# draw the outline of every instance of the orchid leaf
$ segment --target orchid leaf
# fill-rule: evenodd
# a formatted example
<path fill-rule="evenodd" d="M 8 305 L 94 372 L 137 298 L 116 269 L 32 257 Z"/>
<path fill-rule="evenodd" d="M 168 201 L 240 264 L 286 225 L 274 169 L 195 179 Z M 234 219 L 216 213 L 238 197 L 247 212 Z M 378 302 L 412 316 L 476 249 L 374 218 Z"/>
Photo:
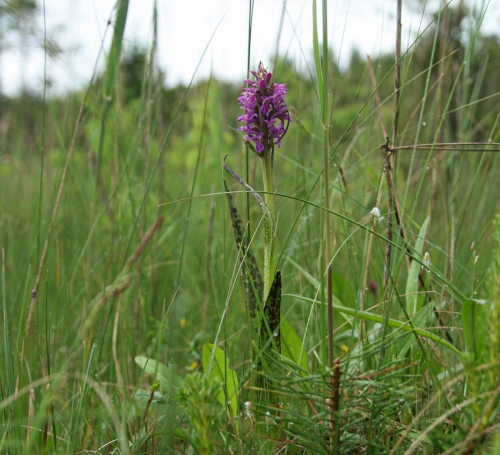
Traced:
<path fill-rule="evenodd" d="M 236 244 L 240 256 L 243 284 L 247 306 L 248 317 L 253 340 L 259 340 L 261 323 L 261 304 L 263 297 L 263 281 L 257 263 L 255 256 L 250 246 L 244 227 L 243 223 L 233 199 L 229 191 L 226 181 L 224 181 L 224 185 L 228 202 Z"/>
<path fill-rule="evenodd" d="M 217 399 L 227 411 L 230 418 L 234 418 L 237 414 L 237 406 L 238 378 L 236 372 L 229 368 L 229 361 L 224 351 L 216 345 L 214 351 L 214 344 L 205 344 L 203 347 L 203 365 L 205 373 L 208 377 L 211 385 L 215 385 L 218 381 L 224 385 L 217 395 Z"/>
<path fill-rule="evenodd" d="M 175 396 L 179 388 L 185 388 L 184 379 L 175 372 L 172 365 L 167 366 L 160 362 L 145 356 L 136 356 L 134 359 L 135 363 L 147 374 L 155 375 L 159 381 L 164 391 L 168 393 L 171 397 Z"/>
<path fill-rule="evenodd" d="M 262 321 L 261 336 L 261 347 L 267 346 L 275 348 L 278 353 L 280 352 L 281 341 L 280 334 L 280 320 L 281 298 L 282 285 L 281 282 L 281 272 L 278 270 L 275 275 L 264 309 L 264 317 Z M 268 342 L 272 339 L 271 343 Z"/>

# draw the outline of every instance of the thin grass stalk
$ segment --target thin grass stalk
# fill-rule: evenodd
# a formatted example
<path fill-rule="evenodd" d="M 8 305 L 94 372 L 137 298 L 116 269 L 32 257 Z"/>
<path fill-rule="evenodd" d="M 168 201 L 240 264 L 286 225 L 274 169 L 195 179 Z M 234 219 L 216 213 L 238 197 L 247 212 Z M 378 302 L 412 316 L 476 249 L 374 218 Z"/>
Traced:
<path fill-rule="evenodd" d="M 189 83 L 184 91 L 181 99 L 175 111 L 168 129 L 163 139 L 156 159 L 151 170 L 148 178 L 146 187 L 142 196 L 140 205 L 137 210 L 135 220 L 128 240 L 123 259 L 123 265 L 124 265 L 135 234 L 135 231 L 146 200 L 160 162 L 166 149 L 167 142 L 169 138 L 176 120 L 183 105 L 186 97 L 193 84 L 194 80 L 203 58 L 208 49 L 217 30 L 222 21 L 222 18 L 217 25 L 208 42 L 204 49 L 196 68 L 193 73 Z"/>
<path fill-rule="evenodd" d="M 248 78 L 250 77 L 251 57 L 251 52 L 252 32 L 253 22 L 254 0 L 249 0 L 248 21 L 247 51 L 247 69 L 246 73 Z M 245 197 L 246 206 L 247 226 L 247 238 L 250 239 L 251 237 L 251 229 L 250 206 L 250 194 L 246 192 Z M 249 159 L 250 151 L 248 145 L 245 144 L 244 148 L 245 152 L 245 181 L 251 184 L 250 175 L 250 166 Z"/>
<path fill-rule="evenodd" d="M 51 352 L 50 348 L 51 342 L 51 334 L 49 328 L 48 296 L 48 286 L 46 286 L 45 299 L 45 328 L 46 350 L 46 360 L 47 366 L 46 373 L 44 370 L 44 377 L 51 377 Z M 50 406 L 50 410 L 52 426 L 53 446 L 54 451 L 57 451 L 57 434 L 56 421 L 54 407 L 52 400 Z M 44 446 L 47 442 L 47 436 L 48 422 L 45 422 Z"/>
<path fill-rule="evenodd" d="M 455 80 L 450 90 L 449 96 L 441 116 L 433 139 L 433 143 L 437 143 L 438 138 L 446 117 L 448 113 L 451 113 L 450 106 L 456 91 L 459 86 L 459 81 L 467 62 L 470 58 L 474 40 L 479 31 L 476 29 L 472 38 L 471 36 L 471 43 L 466 52 L 464 57 L 464 61 L 461 63 Z M 457 160 L 453 160 L 450 156 L 450 162 L 449 166 L 452 174 L 452 192 L 447 207 L 449 207 L 450 215 L 452 219 L 458 221 L 457 217 L 458 217 L 456 205 L 458 200 L 456 194 L 460 180 L 458 177 L 459 172 L 454 172 L 454 170 L 458 165 Z M 424 185 L 425 177 L 423 173 L 420 179 L 411 213 L 412 218 L 417 208 L 417 203 Z M 432 147 L 423 166 L 423 170 L 428 167 L 435 148 Z M 457 237 L 460 235 L 460 228 L 458 228 Z M 441 9 L 438 16 L 438 24 L 441 11 Z M 420 121 L 418 127 L 420 129 Z M 434 43 L 433 50 L 435 45 Z"/>
<path fill-rule="evenodd" d="M 44 156 L 45 134 L 46 93 L 47 77 L 47 46 L 46 23 L 45 0 L 43 2 L 43 12 L 44 34 L 44 77 L 42 93 L 42 127 L 41 136 L 40 159 L 39 185 L 38 210 L 37 233 L 36 256 L 36 263 L 38 263 L 40 258 L 41 230 L 40 228 L 42 219 L 43 182 L 44 168 Z"/>
<path fill-rule="evenodd" d="M 97 155 L 97 159 L 95 173 L 95 181 L 92 198 L 92 203 L 94 203 L 100 182 L 100 171 L 102 164 L 104 139 L 105 135 L 105 123 L 109 109 L 113 100 L 112 97 L 112 91 L 118 76 L 123 37 L 127 19 L 129 2 L 128 0 L 117 0 L 117 8 L 115 25 L 111 47 L 109 52 L 104 81 L 103 96 L 101 113 L 99 137 Z"/>
<path fill-rule="evenodd" d="M 212 258 L 211 251 L 212 247 L 214 226 L 215 218 L 215 198 L 211 197 L 210 201 L 209 218 L 209 222 L 207 240 L 207 244 L 205 264 L 205 276 L 203 296 L 202 319 L 203 325 L 203 329 L 207 329 L 207 316 L 209 297 L 209 291 L 211 279 L 210 266 Z M 211 193 L 215 194 L 215 186 L 216 185 L 212 184 L 211 189 Z"/>
<path fill-rule="evenodd" d="M 426 102 L 430 90 L 429 88 L 432 64 L 436 50 L 442 13 L 443 9 L 440 8 L 436 22 L 437 24 L 432 49 L 426 82 L 423 97 L 421 110 L 417 127 L 417 131 L 414 143 L 415 145 L 415 150 L 419 141 L 421 128 L 424 122 L 423 121 Z M 458 84 L 459 77 L 463 70 L 463 64 L 461 64 L 457 78 L 449 91 L 448 99 L 445 106 L 440 114 L 440 120 L 433 139 L 433 143 L 437 143 L 446 115 L 451 112 L 449 108 Z M 410 218 L 413 219 L 417 204 L 420 199 L 420 195 L 424 180 L 424 176 L 422 176 L 419 183 L 415 197 L 415 201 L 411 211 Z M 427 168 L 433 155 L 434 147 L 431 147 L 425 163 L 423 167 L 425 169 Z M 411 160 L 407 183 L 409 183 L 409 180 L 413 171 L 415 152 L 414 150 Z M 453 218 L 455 209 L 453 201 L 450 201 L 450 208 Z M 408 191 L 408 186 L 407 184 L 403 206 L 406 207 Z"/>
<path fill-rule="evenodd" d="M 387 137 L 385 146 L 381 146 L 384 164 L 384 172 L 386 176 L 388 197 L 387 230 L 387 240 L 392 241 L 393 230 L 392 232 L 394 204 L 394 191 L 392 165 L 393 162 L 391 150 L 397 144 L 397 134 L 399 114 L 400 85 L 401 71 L 401 17 L 402 1 L 398 0 L 397 7 L 396 47 L 395 52 L 394 100 L 393 107 L 393 119 L 391 145 L 390 149 Z M 389 283 L 391 271 L 391 261 L 392 247 L 389 241 L 386 245 L 384 276 L 384 288 L 387 300 L 389 296 Z"/>
<path fill-rule="evenodd" d="M 317 9 L 316 0 L 313 0 L 313 35 L 314 53 L 318 94 L 320 103 L 323 134 L 323 154 L 324 202 L 323 207 L 327 212 L 330 206 L 329 179 L 329 173 L 330 161 L 328 141 L 329 137 L 328 114 L 328 51 L 327 6 L 326 0 L 322 0 L 322 33 L 323 37 L 322 50 L 322 54 L 320 58 L 317 24 Z M 326 231 L 325 238 L 326 243 L 324 252 L 325 274 L 328 282 L 327 287 L 327 302 L 329 302 L 328 292 L 328 287 L 331 286 L 331 273 L 329 269 L 333 240 L 330 230 L 330 220 L 328 214 L 325 214 L 324 226 Z M 327 354 L 328 358 L 327 363 L 330 368 L 333 366 L 333 317 L 330 313 L 330 304 L 327 305 L 328 337 L 328 350 Z"/>
<path fill-rule="evenodd" d="M 330 171 L 329 134 L 328 107 L 328 64 L 329 60 L 328 49 L 328 17 L 327 0 L 322 0 L 322 58 L 321 67 L 316 69 L 318 84 L 318 91 L 320 98 L 322 126 L 323 132 L 323 163 L 324 193 L 324 208 L 329 211 L 330 205 L 330 181 L 329 177 Z M 334 365 L 333 328 L 332 272 L 331 265 L 333 239 L 329 214 L 325 213 L 324 219 L 325 233 L 324 265 L 326 270 L 327 332 L 328 330 L 327 338 L 328 342 L 327 353 L 327 365 L 331 371 Z M 328 400 L 329 406 L 330 446 L 333 447 L 335 439 L 335 409 L 333 405 L 337 391 L 329 387 L 330 397 Z M 313 11 L 314 27 L 316 27 L 316 3 L 314 0 L 313 5 Z M 315 47 L 317 50 L 317 33 L 314 33 Z M 316 64 L 319 64 L 319 58 L 315 57 Z M 319 52 L 315 52 L 316 57 Z"/>
<path fill-rule="evenodd" d="M 384 121 L 380 97 L 377 89 L 377 85 L 371 57 L 367 54 L 367 61 L 372 87 L 375 97 L 375 101 L 377 113 L 384 138 L 388 137 L 387 129 Z M 365 308 L 366 290 L 368 282 L 368 275 L 371 259 L 371 255 L 374 238 L 374 236 L 370 234 L 368 248 L 367 250 L 365 268 L 362 289 L 361 310 L 364 312 Z M 383 178 L 381 176 L 377 192 L 376 207 L 380 207 L 380 201 L 382 193 Z M 360 319 L 360 340 L 363 336 L 363 321 Z M 374 217 L 372 220 L 372 231 L 377 231 Z"/>
<path fill-rule="evenodd" d="M 329 143 L 328 108 L 328 35 L 327 0 L 322 0 L 322 17 L 323 45 L 322 49 L 323 53 L 322 78 L 323 82 L 322 91 L 322 115 L 323 137 L 324 183 L 324 203 L 326 208 L 330 209 L 330 182 L 329 178 L 330 168 Z M 325 250 L 327 273 L 327 310 L 328 332 L 328 364 L 329 368 L 333 368 L 334 363 L 333 342 L 333 320 L 332 297 L 332 275 L 330 261 L 332 254 L 331 250 L 333 243 L 333 238 L 331 230 L 330 217 L 326 214 L 325 219 L 326 241 Z"/>
<path fill-rule="evenodd" d="M 180 286 L 182 274 L 183 261 L 188 230 L 193 198 L 195 186 L 197 182 L 199 168 L 203 144 L 204 139 L 206 119 L 208 100 L 208 96 L 212 79 L 210 76 L 207 86 L 205 95 L 203 115 L 202 125 L 199 139 L 197 155 L 193 178 L 191 185 L 188 207 L 186 212 L 184 229 L 179 262 L 179 266 L 177 276 L 177 283 L 176 287 Z"/>
<path fill-rule="evenodd" d="M 31 292 L 31 299 L 25 329 L 25 333 L 22 345 L 20 357 L 20 364 L 24 363 L 25 343 L 30 331 L 31 323 L 39 285 L 48 250 L 48 246 L 58 213 L 60 206 L 70 165 L 76 145 L 76 140 L 80 131 L 79 129 L 83 118 L 84 108 L 94 78 L 95 70 L 83 97 L 75 126 L 71 144 L 69 149 L 64 168 L 50 223 L 40 261 L 34 285 Z"/>
<path fill-rule="evenodd" d="M 114 363 L 117 381 L 117 385 L 122 394 L 125 399 L 126 393 L 125 383 L 122 376 L 120 363 L 118 357 L 117 341 L 118 335 L 118 329 L 120 320 L 121 304 L 122 299 L 120 294 L 118 298 L 118 302 L 116 307 L 113 327 L 112 342 L 112 352 Z"/>
<path fill-rule="evenodd" d="M 402 16 L 402 0 L 398 0 L 397 7 L 397 25 L 396 38 L 395 61 L 394 95 L 393 114 L 392 137 L 391 148 L 395 147 L 397 142 L 397 138 L 399 115 L 399 106 L 401 82 L 401 50 Z"/>
<path fill-rule="evenodd" d="M 89 359 L 88 359 L 86 371 L 81 391 L 76 412 L 75 420 L 71 429 L 71 441 L 70 441 L 72 448 L 74 454 L 77 450 L 77 445 L 78 437 L 80 433 L 80 422 L 82 418 L 83 414 L 84 406 L 84 402 L 86 398 L 86 393 L 88 386 L 88 380 L 90 376 L 90 371 L 93 361 L 97 345 L 94 343 L 91 348 Z"/>
<path fill-rule="evenodd" d="M 276 70 L 276 66 L 278 61 L 279 49 L 279 45 L 283 27 L 284 19 L 286 11 L 287 0 L 284 0 L 283 2 L 278 29 L 276 38 L 275 53 L 273 58 L 272 69 L 272 74 L 275 74 Z"/>
<path fill-rule="evenodd" d="M 370 79 L 372 84 L 372 88 L 374 93 L 377 112 L 383 135 L 385 141 L 388 136 L 387 129 L 384 120 L 382 110 L 381 102 L 379 93 L 377 89 L 377 85 L 371 57 L 367 54 L 367 62 L 370 75 Z"/>
<path fill-rule="evenodd" d="M 13 370 L 10 337 L 10 333 L 8 321 L 7 305 L 6 286 L 5 257 L 5 249 L 2 247 L 2 296 L 3 318 L 3 342 L 4 346 L 5 376 L 7 385 L 5 393 L 9 396 L 14 393 L 14 375 Z"/>
<path fill-rule="evenodd" d="M 444 61 L 447 48 L 446 44 L 447 40 L 446 32 L 449 28 L 450 15 L 448 8 L 444 8 L 443 11 L 443 20 L 442 18 L 444 24 L 441 28 L 438 71 L 438 74 L 442 75 L 446 73 L 445 61 Z M 437 113 L 439 118 L 443 112 L 443 100 L 444 96 L 445 86 L 446 79 L 440 76 L 438 80 L 437 101 Z M 440 142 L 444 142 L 444 136 L 445 132 L 441 130 L 439 137 Z M 448 67 L 450 66 L 451 62 L 450 60 Z M 445 0 L 441 3 L 445 4 Z"/>
<path fill-rule="evenodd" d="M 399 150 L 403 151 L 408 150 L 427 150 L 434 149 L 444 151 L 471 152 L 479 152 L 484 153 L 489 152 L 496 153 L 500 152 L 500 148 L 492 149 L 491 146 L 495 146 L 500 147 L 500 142 L 449 142 L 441 143 L 437 142 L 435 143 L 428 143 L 405 146 L 396 146 L 391 150 Z"/>
<path fill-rule="evenodd" d="M 155 79 L 155 72 L 156 62 L 155 60 L 157 52 L 158 27 L 157 6 L 157 2 L 155 1 L 153 7 L 153 36 L 151 49 L 149 55 L 149 59 L 147 67 L 148 69 L 148 79 L 145 102 L 146 104 L 146 130 L 144 136 L 145 156 L 145 160 L 143 176 L 144 187 L 147 180 L 147 170 L 149 163 L 150 157 L 151 139 L 153 127 L 153 108 L 152 103 Z"/>

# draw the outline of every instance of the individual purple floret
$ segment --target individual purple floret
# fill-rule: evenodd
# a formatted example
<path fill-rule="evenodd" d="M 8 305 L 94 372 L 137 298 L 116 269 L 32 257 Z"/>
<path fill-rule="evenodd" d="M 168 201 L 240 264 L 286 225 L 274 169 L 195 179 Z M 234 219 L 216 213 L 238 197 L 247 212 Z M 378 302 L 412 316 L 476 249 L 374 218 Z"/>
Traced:
<path fill-rule="evenodd" d="M 248 142 L 250 141 L 255 144 L 255 149 L 260 155 L 265 150 L 271 150 L 276 145 L 280 147 L 281 140 L 288 128 L 288 123 L 293 121 L 289 114 L 284 98 L 287 93 L 286 84 L 276 84 L 272 82 L 272 73 L 268 72 L 260 61 L 257 71 L 251 71 L 256 81 L 245 80 L 247 87 L 243 89 L 242 95 L 237 99 L 245 113 L 236 120 L 247 123 L 237 129 L 245 132 L 244 140 Z"/>

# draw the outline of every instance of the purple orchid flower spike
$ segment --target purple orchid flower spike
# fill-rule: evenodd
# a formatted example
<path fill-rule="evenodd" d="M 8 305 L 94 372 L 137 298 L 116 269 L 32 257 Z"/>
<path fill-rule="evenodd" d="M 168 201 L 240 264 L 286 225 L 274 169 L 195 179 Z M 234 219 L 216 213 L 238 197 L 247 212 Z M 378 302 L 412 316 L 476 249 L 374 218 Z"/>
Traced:
<path fill-rule="evenodd" d="M 237 129 L 245 132 L 244 140 L 248 143 L 252 142 L 256 145 L 251 147 L 262 157 L 264 151 L 272 151 L 275 145 L 280 147 L 281 140 L 287 131 L 289 122 L 293 122 L 284 99 L 287 93 L 286 84 L 275 84 L 272 80 L 272 75 L 260 62 L 257 71 L 251 71 L 256 81 L 245 80 L 247 85 L 238 100 L 245 113 L 236 119 L 247 124 Z"/>

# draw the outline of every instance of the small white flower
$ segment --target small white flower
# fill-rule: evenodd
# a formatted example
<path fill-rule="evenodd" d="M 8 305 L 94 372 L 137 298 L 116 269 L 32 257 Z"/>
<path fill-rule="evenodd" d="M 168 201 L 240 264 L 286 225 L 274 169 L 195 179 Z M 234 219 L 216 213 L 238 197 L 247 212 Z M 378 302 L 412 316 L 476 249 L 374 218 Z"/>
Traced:
<path fill-rule="evenodd" d="M 245 419 L 247 419 L 250 421 L 250 425 L 253 427 L 254 418 L 252 410 L 252 403 L 249 401 L 248 401 L 244 403 L 244 411 Z"/>
<path fill-rule="evenodd" d="M 424 255 L 422 263 L 422 270 L 425 266 L 425 268 L 429 268 L 429 267 L 431 263 L 430 255 L 427 251 Z"/>
<path fill-rule="evenodd" d="M 380 224 L 384 219 L 384 218 L 385 217 L 381 216 L 381 213 L 378 207 L 374 207 L 370 212 L 370 213 L 374 219 L 375 218 Z"/>

